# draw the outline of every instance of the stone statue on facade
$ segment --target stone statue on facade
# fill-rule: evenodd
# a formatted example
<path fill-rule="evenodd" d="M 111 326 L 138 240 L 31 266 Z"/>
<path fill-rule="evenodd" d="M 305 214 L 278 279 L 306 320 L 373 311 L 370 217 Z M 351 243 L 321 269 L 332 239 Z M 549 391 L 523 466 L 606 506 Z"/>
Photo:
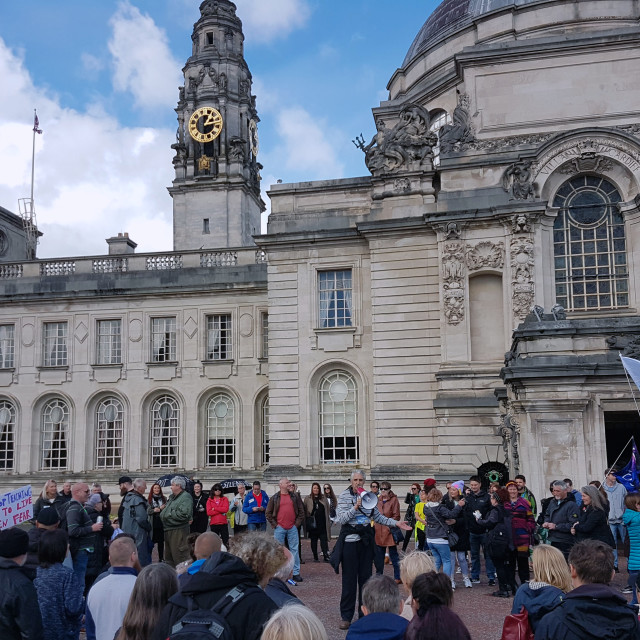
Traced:
<path fill-rule="evenodd" d="M 503 175 L 502 184 L 503 188 L 510 196 L 510 200 L 525 200 L 535 198 L 535 193 L 533 179 L 533 162 L 529 160 L 514 163 L 508 167 Z"/>
<path fill-rule="evenodd" d="M 398 123 L 391 129 L 387 129 L 384 121 L 379 118 L 376 122 L 377 132 L 369 144 L 365 145 L 361 136 L 352 142 L 365 153 L 365 164 L 374 176 L 403 171 L 430 169 L 433 156 L 433 148 L 437 143 L 437 137 L 434 133 L 429 131 L 429 114 L 422 106 L 410 104 L 405 106 L 401 112 Z"/>
<path fill-rule="evenodd" d="M 461 145 L 475 140 L 475 130 L 471 118 L 469 97 L 465 94 L 460 94 L 458 104 L 454 110 L 453 115 L 453 123 L 444 125 L 440 128 L 439 133 L 440 150 L 441 154 L 445 154 L 459 150 Z"/>

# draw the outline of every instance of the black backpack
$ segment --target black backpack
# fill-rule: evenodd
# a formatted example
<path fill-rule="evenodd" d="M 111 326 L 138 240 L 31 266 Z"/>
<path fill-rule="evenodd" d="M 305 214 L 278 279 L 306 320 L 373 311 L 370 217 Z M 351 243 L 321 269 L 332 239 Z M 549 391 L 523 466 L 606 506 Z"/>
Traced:
<path fill-rule="evenodd" d="M 172 628 L 168 640 L 236 640 L 234 635 L 226 619 L 227 615 L 242 598 L 249 593 L 262 591 L 255 585 L 238 585 L 229 591 L 210 609 L 190 609 L 194 604 L 198 606 L 193 597 L 189 597 L 189 610 Z"/>

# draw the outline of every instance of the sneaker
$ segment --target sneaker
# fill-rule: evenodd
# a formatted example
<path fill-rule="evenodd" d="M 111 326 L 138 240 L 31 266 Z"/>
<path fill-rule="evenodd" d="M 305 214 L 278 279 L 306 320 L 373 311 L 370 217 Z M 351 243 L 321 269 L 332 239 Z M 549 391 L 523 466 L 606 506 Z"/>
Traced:
<path fill-rule="evenodd" d="M 495 586 L 496 584 L 496 583 L 495 579 L 491 578 L 493 579 L 489 579 L 488 584 L 490 586 Z M 294 578 L 295 580 L 295 575 Z"/>
<path fill-rule="evenodd" d="M 464 586 L 467 588 L 472 588 L 472 582 L 468 577 L 464 577 L 463 580 Z"/>
<path fill-rule="evenodd" d="M 458 566 L 456 569 L 455 573 L 457 574 L 461 574 L 461 568 Z"/>
<path fill-rule="evenodd" d="M 472 578 L 471 581 L 474 584 L 480 584 L 481 582 L 482 581 L 478 578 Z"/>
<path fill-rule="evenodd" d="M 633 589 L 631 586 L 627 586 L 621 589 L 621 593 L 625 594 L 629 594 L 633 593 Z"/>
<path fill-rule="evenodd" d="M 456 588 L 456 585 L 454 581 L 452 579 L 451 584 L 452 590 L 456 591 L 455 590 Z"/>
<path fill-rule="evenodd" d="M 298 574 L 293 576 L 293 580 L 296 582 L 303 582 L 303 578 Z"/>

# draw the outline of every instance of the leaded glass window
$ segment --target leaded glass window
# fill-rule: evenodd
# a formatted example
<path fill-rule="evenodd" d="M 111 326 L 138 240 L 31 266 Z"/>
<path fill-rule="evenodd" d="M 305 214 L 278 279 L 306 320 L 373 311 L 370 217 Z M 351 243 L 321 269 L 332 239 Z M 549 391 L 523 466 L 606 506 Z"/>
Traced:
<path fill-rule="evenodd" d="M 233 466 L 235 462 L 235 406 L 232 398 L 224 393 L 218 393 L 207 404 L 206 415 L 207 422 L 206 429 L 206 466 Z"/>
<path fill-rule="evenodd" d="M 122 468 L 124 424 L 123 419 L 124 415 L 123 406 L 120 400 L 114 397 L 110 397 L 103 400 L 98 404 L 96 412 L 96 468 Z"/>
<path fill-rule="evenodd" d="M 332 271 L 322 271 L 318 273 L 319 309 L 320 327 L 329 328 L 352 326 L 352 273 L 350 269 Z"/>
<path fill-rule="evenodd" d="M 15 329 L 13 324 L 8 324 L 6 325 L 0 325 L 0 369 L 5 368 L 14 368 L 15 341 Z"/>
<path fill-rule="evenodd" d="M 122 327 L 122 322 L 118 319 L 113 320 L 99 320 L 97 324 L 97 364 L 102 365 L 113 365 L 122 363 L 122 343 L 121 339 Z"/>
<path fill-rule="evenodd" d="M 617 205 L 621 202 L 620 194 L 611 183 L 600 177 L 584 175 L 572 179 L 561 186 L 557 192 L 553 204 L 559 211 L 554 226 L 554 248 L 556 295 L 556 302 L 571 311 L 585 311 L 622 308 L 629 306 L 629 289 L 624 220 Z"/>
<path fill-rule="evenodd" d="M 162 318 L 152 318 L 152 362 L 156 363 L 171 362 L 176 361 L 176 317 L 164 317 Z"/>
<path fill-rule="evenodd" d="M 62 470 L 68 468 L 68 444 L 69 422 L 69 409 L 67 403 L 61 399 L 52 399 L 45 404 L 42 411 L 41 434 L 41 470 L 55 469 Z"/>
<path fill-rule="evenodd" d="M 357 389 L 354 378 L 348 373 L 343 371 L 335 371 L 322 378 L 319 388 L 319 426 L 321 463 L 350 463 L 359 461 L 359 440 L 357 424 Z"/>
<path fill-rule="evenodd" d="M 224 360 L 232 358 L 232 345 L 231 314 L 215 314 L 207 317 L 207 347 L 206 360 Z"/>
<path fill-rule="evenodd" d="M 11 471 L 14 467 L 15 445 L 16 412 L 14 404 L 6 400 L 0 400 L 0 470 L 7 471 Z"/>
<path fill-rule="evenodd" d="M 260 410 L 262 443 L 262 465 L 269 465 L 270 451 L 269 417 L 269 398 L 267 394 L 263 399 L 260 406 Z"/>
<path fill-rule="evenodd" d="M 46 367 L 67 366 L 68 362 L 67 357 L 67 322 L 50 322 L 44 323 L 43 332 L 44 341 L 43 342 L 43 365 Z"/>
<path fill-rule="evenodd" d="M 177 467 L 180 459 L 180 423 L 179 406 L 174 397 L 168 395 L 164 395 L 154 401 L 151 407 L 150 458 L 151 467 Z"/>

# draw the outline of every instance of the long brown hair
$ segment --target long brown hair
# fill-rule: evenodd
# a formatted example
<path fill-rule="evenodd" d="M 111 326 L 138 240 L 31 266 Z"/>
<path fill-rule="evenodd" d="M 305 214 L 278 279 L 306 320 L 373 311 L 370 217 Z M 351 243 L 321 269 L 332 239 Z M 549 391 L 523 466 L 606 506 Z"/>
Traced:
<path fill-rule="evenodd" d="M 314 498 L 313 487 L 316 486 L 318 487 L 318 491 L 317 498 L 320 499 L 323 497 L 323 489 L 319 482 L 313 482 L 311 486 L 309 497 Z"/>
<path fill-rule="evenodd" d="M 154 483 L 151 487 L 149 492 L 148 499 L 149 504 L 153 504 L 153 496 L 154 498 L 153 489 L 156 485 L 160 488 L 160 492 L 159 496 L 161 497 L 163 505 L 165 502 L 166 504 L 166 498 L 163 493 L 162 488 L 162 486 L 157 483 Z"/>
<path fill-rule="evenodd" d="M 122 626 L 115 640 L 148 640 L 159 617 L 169 598 L 178 591 L 178 582 L 175 570 L 165 563 L 154 563 L 145 567 L 140 573 L 132 591 L 129 603 L 123 619 Z"/>

